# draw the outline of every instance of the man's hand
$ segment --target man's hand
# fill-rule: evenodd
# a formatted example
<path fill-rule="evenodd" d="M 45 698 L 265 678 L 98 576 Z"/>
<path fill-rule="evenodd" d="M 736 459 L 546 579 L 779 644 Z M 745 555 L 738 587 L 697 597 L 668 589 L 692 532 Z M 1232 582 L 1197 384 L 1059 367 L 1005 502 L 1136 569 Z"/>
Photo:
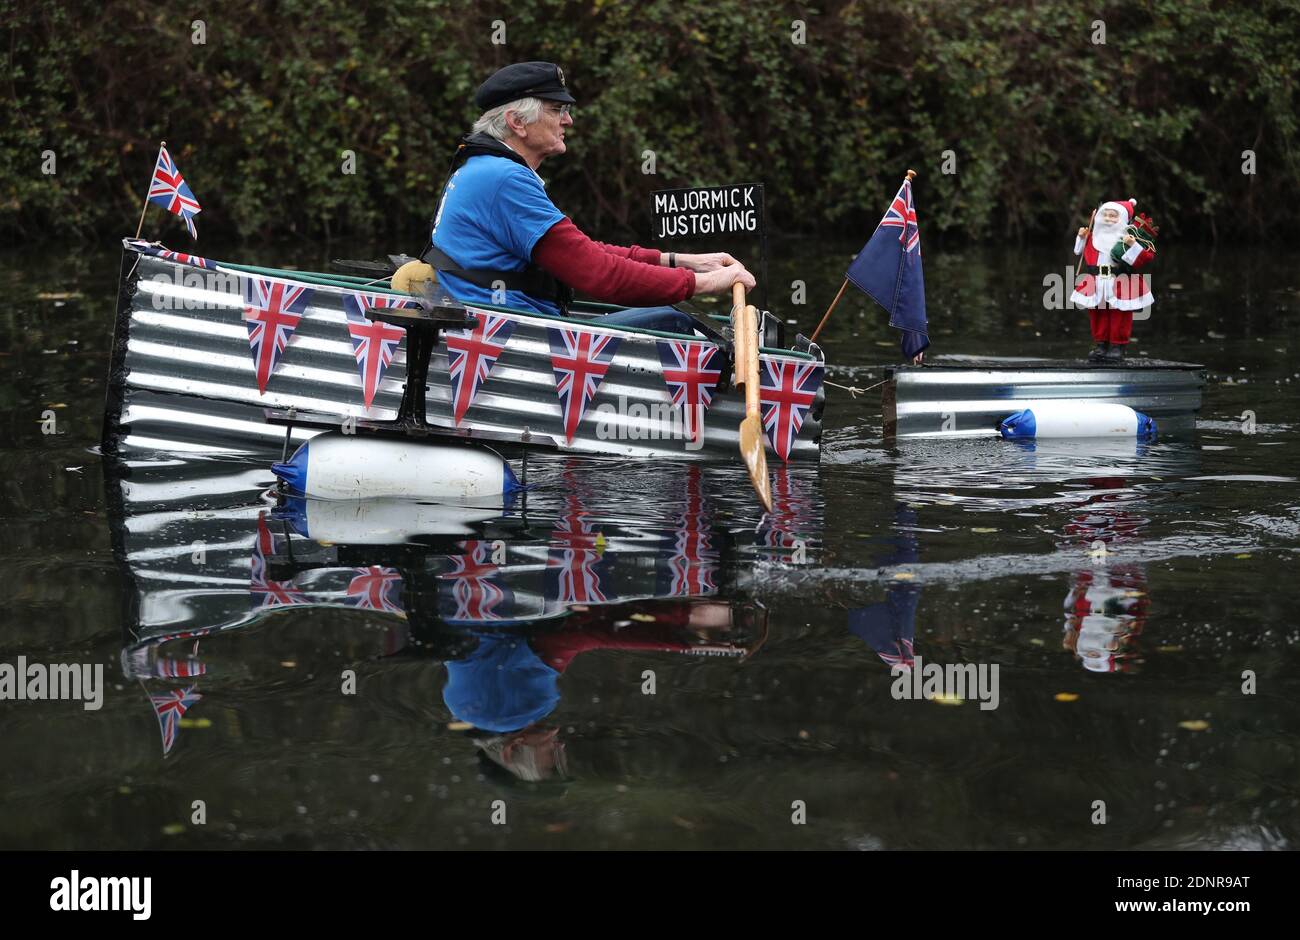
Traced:
<path fill-rule="evenodd" d="M 733 284 L 742 283 L 748 291 L 755 288 L 756 282 L 752 274 L 745 269 L 743 265 L 731 259 L 733 263 L 697 274 L 695 281 L 695 294 L 707 294 L 729 292 Z"/>
<path fill-rule="evenodd" d="M 676 258 L 678 266 L 687 268 L 698 273 L 704 273 L 724 267 L 731 266 L 739 263 L 733 256 L 724 252 L 703 254 L 678 254 Z"/>

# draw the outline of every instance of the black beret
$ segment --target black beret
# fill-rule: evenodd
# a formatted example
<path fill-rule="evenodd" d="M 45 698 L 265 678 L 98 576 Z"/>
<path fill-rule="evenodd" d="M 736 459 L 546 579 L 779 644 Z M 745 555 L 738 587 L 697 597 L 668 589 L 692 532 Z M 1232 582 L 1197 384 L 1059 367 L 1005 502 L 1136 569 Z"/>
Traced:
<path fill-rule="evenodd" d="M 553 63 L 535 61 L 509 65 L 492 74 L 478 89 L 475 95 L 475 103 L 484 111 L 522 98 L 533 97 L 573 104 L 575 100 L 566 89 L 563 71 Z"/>

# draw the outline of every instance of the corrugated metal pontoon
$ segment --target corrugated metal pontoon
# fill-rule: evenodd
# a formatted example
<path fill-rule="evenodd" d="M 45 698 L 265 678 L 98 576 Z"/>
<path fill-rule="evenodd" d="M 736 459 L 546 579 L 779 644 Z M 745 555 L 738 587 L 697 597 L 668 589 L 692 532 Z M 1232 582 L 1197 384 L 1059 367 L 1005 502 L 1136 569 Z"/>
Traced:
<path fill-rule="evenodd" d="M 1194 429 L 1195 414 L 1199 411 L 1206 377 L 1203 365 L 1134 357 L 1119 365 L 1096 365 L 1081 361 L 988 358 L 945 356 L 933 364 L 888 368 L 882 395 L 885 437 L 974 437 L 998 434 L 997 423 L 1037 399 L 1075 399 L 1124 404 L 1155 419 L 1161 435 L 1185 433 Z"/>

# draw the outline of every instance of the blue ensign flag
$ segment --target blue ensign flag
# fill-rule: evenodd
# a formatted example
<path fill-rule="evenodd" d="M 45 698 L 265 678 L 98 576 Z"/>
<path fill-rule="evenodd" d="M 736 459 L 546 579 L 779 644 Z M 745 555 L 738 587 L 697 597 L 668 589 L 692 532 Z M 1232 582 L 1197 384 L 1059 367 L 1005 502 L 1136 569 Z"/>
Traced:
<path fill-rule="evenodd" d="M 846 278 L 887 310 L 890 315 L 890 325 L 902 330 L 901 347 L 904 358 L 911 359 L 929 347 L 919 233 L 909 177 L 904 181 L 874 233 L 846 271 Z"/>

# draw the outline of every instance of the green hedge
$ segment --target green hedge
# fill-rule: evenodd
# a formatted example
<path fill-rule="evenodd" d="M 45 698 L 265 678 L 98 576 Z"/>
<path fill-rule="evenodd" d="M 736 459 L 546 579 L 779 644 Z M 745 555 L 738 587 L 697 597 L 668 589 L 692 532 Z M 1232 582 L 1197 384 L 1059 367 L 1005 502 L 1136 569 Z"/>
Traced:
<path fill-rule="evenodd" d="M 453 144 L 475 116 L 471 92 L 497 66 L 534 57 L 561 62 L 580 103 L 567 155 L 542 165 L 558 204 L 595 235 L 649 237 L 649 193 L 657 188 L 757 179 L 766 183 L 772 225 L 790 232 L 868 233 L 906 168 L 918 169 L 917 200 L 926 237 L 1064 237 L 1100 198 L 1136 196 L 1170 235 L 1222 238 L 1290 237 L 1300 231 L 1300 165 L 1295 154 L 1300 15 L 1293 1 L 1136 0 L 1109 3 L 868 0 L 805 6 L 761 0 L 613 2 L 396 0 L 376 6 L 340 0 L 188 3 L 141 0 L 41 4 L 5 0 L 0 8 L 0 230 L 10 237 L 106 236 L 132 231 L 160 137 L 165 139 L 202 204 L 201 234 L 233 237 L 395 234 L 417 240 L 432 212 Z M 1257 174 L 1242 174 L 1243 150 L 1256 152 Z M 192 43 L 192 20 L 203 19 L 207 43 Z M 58 172 L 42 174 L 42 152 L 54 151 Z M 341 172 L 344 149 L 356 152 L 356 173 Z M 642 173 L 644 151 L 655 151 L 657 174 Z M 806 22 L 806 43 L 792 42 L 794 19 Z M 506 45 L 493 44 L 494 20 L 505 22 Z M 1097 19 L 1105 21 L 1106 44 L 1092 42 Z M 957 172 L 941 171 L 951 149 Z M 148 230 L 170 231 L 160 218 Z"/>

